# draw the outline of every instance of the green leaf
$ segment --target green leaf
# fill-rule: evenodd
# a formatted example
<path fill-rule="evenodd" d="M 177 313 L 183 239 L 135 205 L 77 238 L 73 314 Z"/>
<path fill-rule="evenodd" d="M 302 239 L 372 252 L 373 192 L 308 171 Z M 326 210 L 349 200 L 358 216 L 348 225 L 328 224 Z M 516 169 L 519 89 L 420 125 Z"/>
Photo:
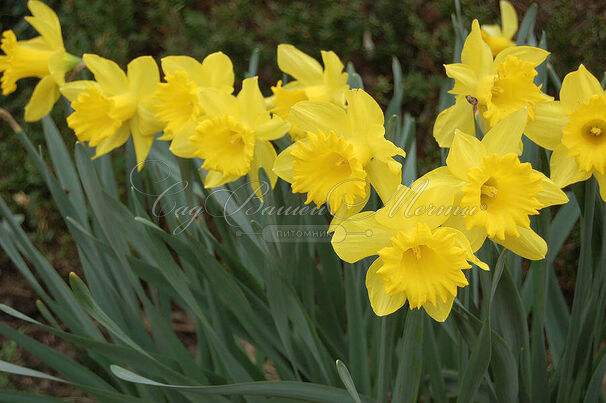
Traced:
<path fill-rule="evenodd" d="M 347 65 L 347 66 L 346 70 L 348 74 L 348 84 L 351 89 L 364 89 L 364 85 L 362 79 L 358 73 L 356 73 L 355 69 L 352 63 L 350 61 Z"/>
<path fill-rule="evenodd" d="M 121 379 L 136 383 L 167 388 L 181 389 L 188 390 L 205 395 L 211 394 L 230 395 L 253 395 L 294 399 L 320 402 L 347 401 L 351 398 L 348 392 L 342 389 L 328 386 L 310 383 L 286 381 L 266 381 L 242 383 L 218 386 L 173 385 L 165 384 L 148 379 L 119 366 L 112 365 L 111 370 L 115 376 Z M 371 400 L 366 397 L 360 396 L 362 402 L 370 402 Z"/>
<path fill-rule="evenodd" d="M 336 363 L 337 371 L 346 389 L 352 398 L 356 403 L 360 403 L 361 401 L 360 397 L 357 391 L 354 383 L 352 379 L 349 371 L 343 362 L 337 359 Z"/>
<path fill-rule="evenodd" d="M 537 10 L 538 8 L 536 4 L 532 4 L 527 10 L 525 14 L 518 30 L 517 37 L 517 46 L 525 45 L 527 41 L 529 36 L 532 32 L 534 28 L 536 18 Z"/>
<path fill-rule="evenodd" d="M 393 96 L 385 112 L 385 118 L 389 120 L 394 116 L 401 117 L 401 111 L 404 93 L 404 89 L 402 85 L 402 71 L 401 66 L 398 59 L 394 56 L 392 59 L 393 83 L 394 90 L 393 91 Z"/>
<path fill-rule="evenodd" d="M 423 370 L 423 323 L 425 312 L 420 309 L 407 311 L 400 353 L 398 358 L 399 362 L 397 371 L 392 400 L 395 402 L 416 402 L 418 398 L 418 393 Z"/>
<path fill-rule="evenodd" d="M 248 69 L 245 75 L 245 78 L 249 78 L 253 77 L 257 75 L 258 69 L 260 50 L 259 48 L 255 48 L 252 53 L 251 56 L 249 63 Z"/>

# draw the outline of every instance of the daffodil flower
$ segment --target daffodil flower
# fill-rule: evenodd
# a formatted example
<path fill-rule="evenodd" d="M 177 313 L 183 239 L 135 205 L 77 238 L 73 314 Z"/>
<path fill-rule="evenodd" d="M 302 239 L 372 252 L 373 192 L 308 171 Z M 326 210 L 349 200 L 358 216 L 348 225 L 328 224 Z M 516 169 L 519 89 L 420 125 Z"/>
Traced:
<path fill-rule="evenodd" d="M 270 99 L 271 111 L 286 120 L 290 120 L 289 115 L 291 109 L 297 102 L 306 100 L 313 101 L 331 102 L 342 107 L 345 107 L 345 94 L 349 87 L 347 83 L 348 74 L 343 71 L 344 67 L 338 56 L 332 51 L 321 51 L 324 69 L 318 61 L 289 44 L 280 44 L 277 51 L 277 62 L 281 71 L 296 79 L 283 86 L 281 81 L 272 89 L 274 96 Z M 297 139 L 305 135 L 305 131 L 292 124 L 290 132 L 292 138 Z"/>
<path fill-rule="evenodd" d="M 373 311 L 380 316 L 388 315 L 396 311 L 408 301 L 410 309 L 422 307 L 434 320 L 442 322 L 448 317 L 459 288 L 469 284 L 462 270 L 471 268 L 470 262 L 487 271 L 489 267 L 474 255 L 469 241 L 462 232 L 454 228 L 442 226 L 451 215 L 444 210 L 452 207 L 455 193 L 448 186 L 444 187 L 439 179 L 435 181 L 432 172 L 413 183 L 410 188 L 402 185 L 378 212 L 368 211 L 356 214 L 342 221 L 336 226 L 332 240 L 332 246 L 339 257 L 346 262 L 353 263 L 369 256 L 378 256 L 368 269 L 366 276 L 366 286 Z M 428 205 L 441 210 L 428 212 Z"/>
<path fill-rule="evenodd" d="M 155 118 L 152 103 L 152 97 L 159 81 L 159 70 L 153 58 L 146 56 L 136 58 L 128 64 L 127 74 L 113 61 L 91 54 L 84 54 L 83 60 L 89 70 L 93 73 L 95 81 L 76 81 L 68 83 L 61 88 L 62 94 L 69 100 L 74 111 L 67 119 L 68 126 L 73 129 L 79 141 L 88 142 L 91 147 L 96 147 L 95 157 L 99 157 L 124 144 L 132 133 L 139 170 L 141 169 L 154 140 L 154 135 L 162 128 Z"/>
<path fill-rule="evenodd" d="M 271 170 L 277 153 L 270 141 L 283 137 L 290 127 L 289 123 L 267 111 L 264 99 L 258 85 L 258 77 L 243 80 L 242 89 L 237 97 L 215 88 L 204 89 L 200 94 L 200 104 L 205 113 L 205 119 L 197 126 L 195 134 L 190 137 L 192 148 L 191 153 L 204 160 L 202 167 L 208 171 L 205 178 L 205 188 L 212 188 L 234 181 L 249 173 L 256 195 L 262 197 L 262 189 L 258 185 L 260 168 L 265 168 L 273 188 L 278 178 Z"/>
<path fill-rule="evenodd" d="M 531 229 L 529 216 L 539 214 L 539 210 L 548 206 L 567 203 L 568 199 L 560 187 L 540 172 L 532 169 L 530 163 L 522 163 L 519 159 L 522 133 L 526 125 L 527 111 L 523 109 L 512 114 L 501 121 L 485 135 L 481 141 L 468 134 L 456 132 L 446 161 L 448 166 L 434 170 L 433 177 L 442 179 L 443 183 L 459 184 L 460 192 L 455 204 L 474 212 L 466 215 L 452 215 L 445 224 L 463 231 L 471 243 L 474 251 L 480 248 L 486 237 L 523 257 L 533 260 L 541 260 L 546 256 L 547 246 L 544 240 Z"/>
<path fill-rule="evenodd" d="M 15 91 L 17 87 L 16 83 L 21 79 L 31 77 L 40 78 L 25 109 L 25 120 L 30 122 L 39 120 L 50 112 L 60 95 L 59 87 L 65 83 L 65 73 L 73 69 L 80 61 L 80 59 L 66 52 L 64 47 L 59 20 L 53 10 L 40 1 L 28 1 L 28 7 L 33 16 L 24 17 L 36 30 L 41 35 L 32 39 L 19 41 L 12 30 L 3 31 L 0 48 L 6 55 L 0 55 L 1 86 L 3 95 L 8 95 Z"/>
<path fill-rule="evenodd" d="M 495 56 L 503 50 L 509 47 L 516 46 L 512 39 L 518 29 L 518 19 L 515 9 L 509 1 L 500 1 L 501 22 L 501 26 L 495 25 L 482 25 L 482 37 L 486 43 L 490 46 L 493 55 Z"/>
<path fill-rule="evenodd" d="M 297 103 L 290 113 L 290 120 L 298 127 L 308 133 L 304 138 L 299 140 L 279 154 L 274 165 L 274 170 L 278 176 L 292 184 L 293 193 L 307 193 L 306 203 L 314 202 L 318 207 L 328 201 L 332 213 L 335 214 L 342 208 L 352 207 L 347 214 L 361 210 L 369 195 L 369 183 L 375 188 L 382 199 L 387 200 L 396 190 L 401 181 L 401 164 L 392 158 L 397 155 L 405 156 L 405 152 L 384 138 L 384 116 L 382 110 L 373 98 L 361 89 L 346 92 L 347 104 L 346 110 L 332 103 L 305 101 Z"/>
<path fill-rule="evenodd" d="M 441 147 L 450 147 L 455 129 L 463 130 L 468 133 L 474 133 L 474 107 L 468 100 L 472 99 L 482 119 L 485 131 L 494 126 L 501 120 L 518 110 L 524 108 L 528 111 L 528 117 L 530 122 L 542 116 L 536 116 L 535 109 L 541 103 L 552 100 L 552 98 L 541 92 L 541 88 L 534 83 L 534 79 L 537 74 L 536 67 L 544 61 L 549 53 L 542 49 L 526 46 L 516 46 L 507 48 L 493 58 L 491 48 L 483 41 L 478 22 L 474 19 L 471 32 L 465 42 L 461 56 L 462 63 L 449 64 L 445 66 L 446 74 L 455 80 L 454 88 L 449 92 L 457 96 L 455 105 L 441 112 L 435 122 L 433 134 Z"/>
<path fill-rule="evenodd" d="M 526 134 L 543 147 L 553 151 L 550 162 L 551 168 L 551 179 L 561 187 L 587 179 L 594 175 L 599 183 L 601 198 L 606 201 L 606 93 L 598 80 L 581 64 L 577 71 L 567 74 L 562 83 L 560 94 L 560 101 L 547 102 L 539 112 L 542 116 L 541 120 L 528 125 Z"/>
<path fill-rule="evenodd" d="M 196 127 L 204 117 L 205 111 L 200 105 L 199 94 L 203 89 L 214 88 L 229 95 L 233 92 L 234 78 L 233 66 L 230 58 L 221 52 L 217 52 L 207 56 L 202 63 L 188 56 L 170 56 L 163 58 L 161 62 L 166 82 L 158 84 L 158 88 L 154 96 L 156 113 L 156 118 L 165 125 L 164 134 L 158 139 L 165 140 L 171 140 L 170 150 L 177 156 L 185 158 L 194 158 L 194 153 L 189 138 L 194 135 Z"/>

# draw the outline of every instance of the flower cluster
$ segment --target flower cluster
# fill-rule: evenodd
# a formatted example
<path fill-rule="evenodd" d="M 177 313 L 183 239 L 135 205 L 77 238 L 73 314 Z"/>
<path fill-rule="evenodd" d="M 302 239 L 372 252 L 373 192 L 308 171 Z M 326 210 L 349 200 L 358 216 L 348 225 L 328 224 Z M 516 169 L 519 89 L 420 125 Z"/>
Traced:
<path fill-rule="evenodd" d="M 406 153 L 385 137 L 385 116 L 376 101 L 363 89 L 350 89 L 343 63 L 333 51 L 321 51 L 322 64 L 289 44 L 277 46 L 277 64 L 290 81 L 278 81 L 265 99 L 255 76 L 242 81 L 239 93 L 234 95 L 235 78 L 231 59 L 221 52 L 210 54 L 202 62 L 186 56 L 169 56 L 161 60 L 161 71 L 152 57 L 140 57 L 129 63 L 125 72 L 116 63 L 91 53 L 80 59 L 65 52 L 58 20 L 54 12 L 38 0 L 28 2 L 33 17 L 25 17 L 41 36 L 19 42 L 12 31 L 3 32 L 0 61 L 3 94 L 10 94 L 23 77 L 41 78 L 25 111 L 25 119 L 32 122 L 48 114 L 61 93 L 70 101 L 73 112 L 66 120 L 78 139 L 95 148 L 97 157 L 123 145 L 131 136 L 140 170 L 154 141 L 169 141 L 172 153 L 181 158 L 199 158 L 206 188 L 219 187 L 248 175 L 258 196 L 263 199 L 257 187 L 260 168 L 264 169 L 273 188 L 279 178 L 291 184 L 292 192 L 306 194 L 306 203 L 327 204 L 334 217 L 331 226 L 333 249 L 343 261 L 352 262 L 375 256 L 365 278 L 371 304 L 377 316 L 390 314 L 408 302 L 410 309 L 421 307 L 438 322 L 447 319 L 458 289 L 469 284 L 463 271 L 475 266 L 487 271 L 489 267 L 474 255 L 487 238 L 527 259 L 545 259 L 548 244 L 531 228 L 531 217 L 546 207 L 569 201 L 561 187 L 596 176 L 602 199 L 606 199 L 606 94 L 597 79 L 582 66 L 565 77 L 558 101 L 545 94 L 535 82 L 538 68 L 550 54 L 541 48 L 514 45 L 518 23 L 514 8 L 506 1 L 501 2 L 502 26 L 482 26 L 474 19 L 460 56 L 461 63 L 445 65 L 446 75 L 454 80 L 455 104 L 438 115 L 432 132 L 440 146 L 449 149 L 446 165 L 431 171 L 407 187 L 402 184 L 402 160 Z M 521 160 L 523 135 L 551 152 L 551 179 Z M 82 62 L 95 79 L 65 82 L 65 74 Z M 363 211 L 373 188 L 384 206 L 376 211 Z M 291 145 L 278 152 L 273 142 L 289 133 Z"/>

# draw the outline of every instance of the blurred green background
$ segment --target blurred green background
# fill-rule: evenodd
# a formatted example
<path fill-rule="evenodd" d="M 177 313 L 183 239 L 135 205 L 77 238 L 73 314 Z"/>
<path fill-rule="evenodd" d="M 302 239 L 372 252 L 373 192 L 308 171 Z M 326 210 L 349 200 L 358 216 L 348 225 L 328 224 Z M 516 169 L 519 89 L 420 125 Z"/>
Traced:
<path fill-rule="evenodd" d="M 417 149 L 421 173 L 439 165 L 439 150 L 431 135 L 431 129 L 437 113 L 439 90 L 445 79 L 443 65 L 453 60 L 454 36 L 450 19 L 455 7 L 453 0 L 422 1 L 416 0 L 269 1 L 147 0 L 55 0 L 46 2 L 57 11 L 62 24 L 66 47 L 72 54 L 95 53 L 110 58 L 125 66 L 133 57 L 151 55 L 158 59 L 169 54 L 186 54 L 201 59 L 209 53 L 220 50 L 232 58 L 238 79 L 245 74 L 251 54 L 256 47 L 260 50 L 259 71 L 262 91 L 268 96 L 269 87 L 282 77 L 276 65 L 276 46 L 280 43 L 291 43 L 318 59 L 321 49 L 335 51 L 345 63 L 352 62 L 364 81 L 367 90 L 384 108 L 389 101 L 394 84 L 391 72 L 391 57 L 399 57 L 404 73 L 400 84 L 404 89 L 404 110 L 417 118 Z M 0 125 L 0 188 L 14 212 L 24 215 L 24 224 L 38 246 L 45 252 L 51 263 L 66 273 L 78 269 L 72 266 L 76 253 L 42 181 L 27 159 L 23 150 L 6 125 Z M 545 30 L 552 63 L 560 78 L 583 62 L 598 78 L 602 78 L 606 64 L 606 2 L 582 0 L 577 2 L 547 0 L 539 3 L 535 32 L 538 36 Z M 14 274 L 7 259 L 0 256 L 0 302 L 12 305 L 27 314 L 35 314 L 34 298 L 24 281 Z M 0 4 L 0 30 L 13 29 L 20 39 L 31 38 L 35 33 L 23 19 L 28 13 L 25 0 L 3 0 Z M 498 1 L 461 0 L 461 6 L 466 25 L 475 17 L 482 23 L 499 23 Z M 21 121 L 23 109 L 31 93 L 35 80 L 20 81 L 18 91 L 8 97 L 0 96 L 0 106 L 9 110 Z M 53 113 L 68 143 L 76 140 L 64 123 L 65 108 L 60 105 Z M 520 19 L 533 1 L 513 1 Z M 29 132 L 36 144 L 44 142 L 38 124 L 33 124 Z M 0 354 L 17 354 L 10 345 L 3 345 Z M 565 274 L 559 278 L 562 283 L 570 281 Z"/>

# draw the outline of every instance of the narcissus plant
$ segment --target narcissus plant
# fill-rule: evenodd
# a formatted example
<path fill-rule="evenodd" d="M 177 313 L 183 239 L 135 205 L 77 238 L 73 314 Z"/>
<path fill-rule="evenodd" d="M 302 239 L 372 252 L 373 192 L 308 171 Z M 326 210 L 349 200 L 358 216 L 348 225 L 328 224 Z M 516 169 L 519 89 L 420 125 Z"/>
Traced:
<path fill-rule="evenodd" d="M 161 130 L 161 126 L 154 116 L 152 97 L 159 81 L 159 70 L 154 60 L 148 56 L 139 57 L 128 63 L 127 74 L 113 61 L 91 54 L 84 54 L 83 61 L 94 76 L 96 81 L 76 81 L 68 83 L 61 88 L 61 92 L 69 100 L 74 111 L 67 119 L 68 126 L 73 129 L 79 141 L 88 142 L 90 146 L 96 147 L 95 157 L 102 155 L 124 144 L 132 134 L 139 169 L 141 169 L 154 140 L 154 134 Z"/>
<path fill-rule="evenodd" d="M 28 7 L 33 16 L 24 17 L 36 30 L 41 35 L 28 40 L 18 41 L 13 31 L 9 30 L 3 32 L 0 48 L 5 54 L 0 56 L 1 87 L 3 95 L 8 95 L 16 90 L 18 81 L 24 78 L 33 77 L 41 79 L 36 86 L 29 102 L 25 108 L 25 121 L 37 121 L 49 113 L 60 96 L 59 87 L 65 83 L 65 74 L 79 64 L 81 60 L 65 51 L 59 20 L 53 10 L 40 1 L 28 1 Z"/>

